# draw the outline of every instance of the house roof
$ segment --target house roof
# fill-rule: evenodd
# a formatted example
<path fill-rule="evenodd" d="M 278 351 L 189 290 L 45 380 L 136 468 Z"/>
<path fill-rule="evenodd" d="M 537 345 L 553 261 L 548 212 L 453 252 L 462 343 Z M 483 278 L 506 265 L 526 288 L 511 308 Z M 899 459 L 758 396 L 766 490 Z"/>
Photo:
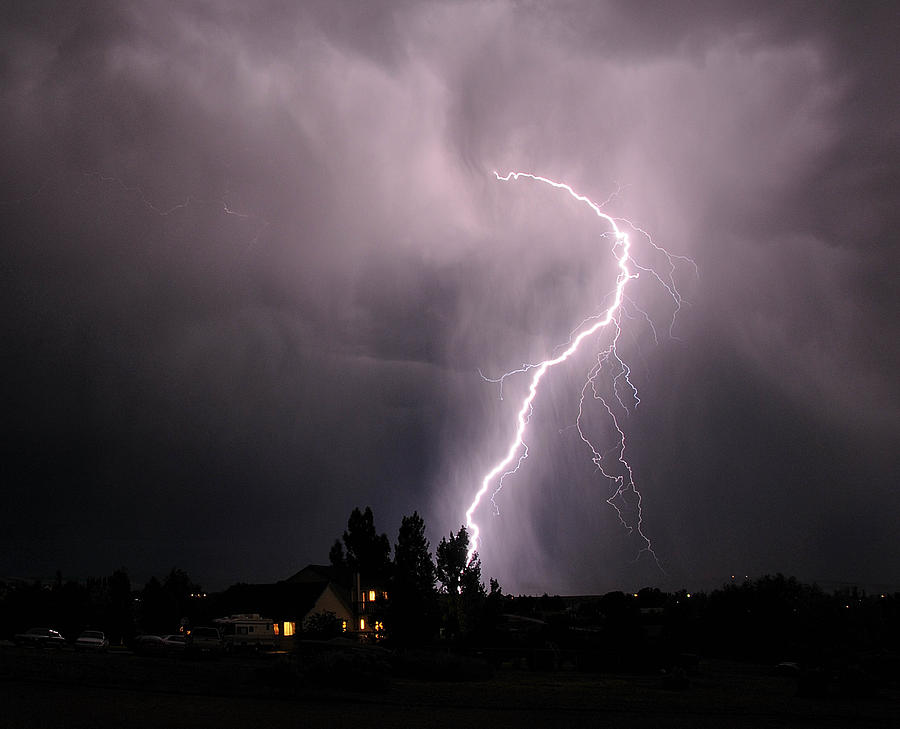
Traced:
<path fill-rule="evenodd" d="M 330 565 L 320 565 L 310 564 L 282 582 L 291 583 L 335 582 L 335 583 L 349 586 L 350 582 L 349 575 L 343 570 Z"/>
<path fill-rule="evenodd" d="M 249 613 L 258 613 L 274 619 L 292 619 L 302 621 L 313 609 L 323 593 L 329 590 L 349 609 L 351 603 L 349 590 L 340 579 L 340 571 L 331 566 L 321 565 L 308 565 L 287 579 L 276 583 L 264 584 L 237 584 L 230 587 L 222 594 L 222 607 L 230 614 Z"/>
<path fill-rule="evenodd" d="M 346 567 L 336 567 L 332 565 L 324 565 L 310 564 L 288 578 L 284 582 L 295 583 L 330 582 L 340 586 L 348 595 L 359 578 L 359 574 Z M 368 579 L 365 575 L 361 575 L 361 580 L 366 590 L 384 583 L 383 579 L 373 581 Z"/>
<path fill-rule="evenodd" d="M 228 588 L 222 596 L 223 604 L 229 614 L 253 612 L 276 619 L 283 618 L 303 619 L 312 609 L 321 595 L 328 587 L 328 583 L 291 584 L 284 582 L 270 584 L 238 584 Z"/>

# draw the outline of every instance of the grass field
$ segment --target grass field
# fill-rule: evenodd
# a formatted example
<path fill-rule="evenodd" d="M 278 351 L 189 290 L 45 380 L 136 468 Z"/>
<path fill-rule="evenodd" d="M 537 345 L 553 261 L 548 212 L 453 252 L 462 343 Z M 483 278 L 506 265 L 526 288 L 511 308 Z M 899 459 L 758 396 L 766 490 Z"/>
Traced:
<path fill-rule="evenodd" d="M 542 727 L 638 727 L 702 729 L 706 727 L 897 727 L 900 694 L 895 686 L 882 686 L 864 698 L 798 697 L 796 679 L 773 675 L 769 668 L 703 660 L 686 685 L 674 690 L 660 675 L 587 674 L 570 671 L 538 672 L 502 667 L 488 680 L 445 682 L 379 677 L 369 685 L 356 683 L 356 690 L 346 690 L 333 680 L 324 685 L 296 681 L 297 672 L 286 657 L 226 658 L 202 661 L 136 656 L 126 652 L 90 655 L 0 646 L 0 728 L 64 727 L 105 729 L 115 727 L 179 727 L 228 729 L 232 727 L 345 727 L 359 729 L 374 727 L 471 727 L 535 729 Z"/>

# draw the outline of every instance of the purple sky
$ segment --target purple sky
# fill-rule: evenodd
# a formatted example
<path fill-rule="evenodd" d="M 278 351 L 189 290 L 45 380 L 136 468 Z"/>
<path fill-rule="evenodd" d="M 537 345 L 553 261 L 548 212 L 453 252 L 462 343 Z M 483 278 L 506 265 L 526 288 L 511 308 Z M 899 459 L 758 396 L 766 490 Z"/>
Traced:
<path fill-rule="evenodd" d="M 394 540 L 402 514 L 423 513 L 432 544 L 460 525 L 482 476 L 507 447 L 524 378 L 509 380 L 506 400 L 482 379 L 546 357 L 584 317 L 601 310 L 616 276 L 602 224 L 586 208 L 537 183 L 498 183 L 492 171 L 524 170 L 567 182 L 608 207 L 699 267 L 679 266 L 674 277 L 686 302 L 669 337 L 672 304 L 645 276 L 633 292 L 660 332 L 658 345 L 641 317 L 625 320 L 622 348 L 643 402 L 622 422 L 644 509 L 644 526 L 664 571 L 644 557 L 605 501 L 611 493 L 572 427 L 591 353 L 546 376 L 529 435 L 530 459 L 499 496 L 500 516 L 481 509 L 483 570 L 510 592 L 600 592 L 644 586 L 709 588 L 737 575 L 782 572 L 807 580 L 900 588 L 898 245 L 900 172 L 900 24 L 895 3 L 584 2 L 555 3 L 34 3 L 5 3 L 0 13 L 0 203 L 3 435 L 0 577 L 88 576 L 125 566 L 136 583 L 178 565 L 207 588 L 286 577 L 308 562 L 322 562 L 354 506 L 372 505 L 378 527 Z"/>

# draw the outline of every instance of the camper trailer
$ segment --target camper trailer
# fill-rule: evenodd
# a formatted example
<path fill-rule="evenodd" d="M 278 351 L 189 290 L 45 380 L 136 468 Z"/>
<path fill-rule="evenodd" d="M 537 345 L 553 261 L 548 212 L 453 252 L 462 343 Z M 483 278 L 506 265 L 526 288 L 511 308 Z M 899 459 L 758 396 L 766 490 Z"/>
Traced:
<path fill-rule="evenodd" d="M 220 631 L 223 637 L 223 645 L 226 652 L 245 650 L 255 651 L 273 649 L 275 645 L 275 635 L 272 619 L 262 617 L 258 614 L 240 614 L 218 619 L 213 621 Z"/>

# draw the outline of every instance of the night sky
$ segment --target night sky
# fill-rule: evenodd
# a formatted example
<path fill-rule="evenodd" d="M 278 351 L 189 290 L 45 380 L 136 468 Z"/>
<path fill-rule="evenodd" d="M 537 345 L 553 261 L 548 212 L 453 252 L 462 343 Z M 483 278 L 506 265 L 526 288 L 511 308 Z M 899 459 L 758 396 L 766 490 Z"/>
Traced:
<path fill-rule="evenodd" d="M 126 567 L 136 585 L 177 565 L 208 589 L 285 578 L 309 562 L 323 562 L 353 507 L 372 505 L 378 529 L 395 540 L 401 516 L 419 510 L 433 545 L 461 525 L 482 476 L 507 448 L 526 378 L 510 377 L 503 392 L 483 379 L 546 358 L 584 318 L 607 306 L 616 272 L 602 221 L 567 196 L 532 181 L 498 182 L 492 171 L 521 170 L 561 180 L 653 235 L 653 242 L 680 256 L 672 278 L 685 301 L 672 326 L 673 302 L 648 274 L 636 282 L 620 342 L 642 402 L 620 420 L 659 568 L 606 504 L 611 492 L 573 428 L 583 379 L 610 335 L 545 377 L 528 434 L 529 460 L 498 496 L 499 516 L 481 507 L 483 571 L 512 593 L 597 593 L 645 586 L 711 588 L 737 576 L 782 572 L 804 580 L 900 589 L 898 229 L 900 225 L 900 18 L 896 2 L 585 2 L 270 2 L 5 2 L 0 13 L 0 296 L 3 428 L 0 578 L 82 578 Z M 608 425 L 594 416 L 592 433 L 610 448 Z"/>

